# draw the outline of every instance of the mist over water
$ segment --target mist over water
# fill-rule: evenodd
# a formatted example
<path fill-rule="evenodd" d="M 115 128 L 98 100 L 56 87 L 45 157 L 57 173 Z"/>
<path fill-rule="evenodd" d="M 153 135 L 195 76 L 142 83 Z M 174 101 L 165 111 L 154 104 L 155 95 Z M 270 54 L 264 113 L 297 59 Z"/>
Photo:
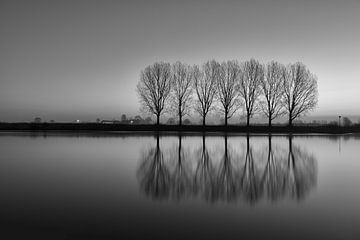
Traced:
<path fill-rule="evenodd" d="M 325 239 L 356 239 L 359 234 L 360 216 L 358 205 L 360 198 L 358 148 L 360 138 L 356 136 L 246 136 L 242 135 L 216 136 L 169 135 L 165 136 L 148 135 L 128 136 L 120 134 L 56 134 L 0 133 L 1 160 L 0 165 L 0 219 L 2 235 L 10 239 L 21 237 L 44 239 L 110 239 L 121 238 L 169 239 L 199 238 L 209 239 L 249 237 Z"/>

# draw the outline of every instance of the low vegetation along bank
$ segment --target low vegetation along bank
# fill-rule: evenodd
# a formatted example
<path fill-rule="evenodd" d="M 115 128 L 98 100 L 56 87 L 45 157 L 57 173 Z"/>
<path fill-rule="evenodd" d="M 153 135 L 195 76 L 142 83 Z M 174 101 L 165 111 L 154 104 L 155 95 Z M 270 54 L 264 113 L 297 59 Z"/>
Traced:
<path fill-rule="evenodd" d="M 138 125 L 116 124 L 86 123 L 11 123 L 0 123 L 0 131 L 131 131 L 135 132 L 140 131 L 167 131 L 190 132 L 218 132 L 241 133 L 317 133 L 332 134 L 355 133 L 360 133 L 360 125 L 356 125 L 345 127 L 341 127 L 333 125 L 309 126 L 311 125 L 293 126 L 291 127 L 283 125 L 274 125 L 270 127 L 262 125 L 250 125 L 252 126 L 236 125 L 221 126 L 215 125 L 208 125 L 204 126 L 200 125 L 185 125 L 181 126 L 177 125 Z"/>

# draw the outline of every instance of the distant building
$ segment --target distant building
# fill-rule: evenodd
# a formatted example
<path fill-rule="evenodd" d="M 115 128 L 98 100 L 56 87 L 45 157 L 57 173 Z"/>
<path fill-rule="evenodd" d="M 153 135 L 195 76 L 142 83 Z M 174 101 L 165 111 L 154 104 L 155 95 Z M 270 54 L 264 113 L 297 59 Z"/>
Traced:
<path fill-rule="evenodd" d="M 121 122 L 117 120 L 103 120 L 102 119 L 101 124 L 120 124 Z"/>
<path fill-rule="evenodd" d="M 40 117 L 36 117 L 36 119 L 35 117 L 33 122 L 36 123 L 42 123 L 42 119 Z"/>

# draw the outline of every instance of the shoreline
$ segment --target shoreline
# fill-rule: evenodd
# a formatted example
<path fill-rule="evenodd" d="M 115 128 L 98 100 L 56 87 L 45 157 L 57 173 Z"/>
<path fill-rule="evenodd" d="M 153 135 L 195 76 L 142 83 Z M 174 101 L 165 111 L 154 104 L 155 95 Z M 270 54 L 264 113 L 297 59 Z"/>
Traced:
<path fill-rule="evenodd" d="M 0 123 L 0 132 L 7 132 L 11 131 L 20 132 L 101 132 L 126 132 L 130 134 L 145 132 L 165 132 L 198 133 L 226 133 L 230 134 L 233 133 L 256 134 L 339 134 L 360 133 L 360 126 L 358 125 L 346 127 L 340 127 L 331 125 L 313 126 L 293 126 L 291 127 L 283 125 L 275 125 L 271 127 L 263 125 L 253 125 L 248 127 L 243 125 L 230 125 L 226 126 L 214 125 L 208 125 L 204 126 L 200 125 L 185 125 L 181 126 L 177 125 L 138 125 L 116 124 L 86 123 Z"/>

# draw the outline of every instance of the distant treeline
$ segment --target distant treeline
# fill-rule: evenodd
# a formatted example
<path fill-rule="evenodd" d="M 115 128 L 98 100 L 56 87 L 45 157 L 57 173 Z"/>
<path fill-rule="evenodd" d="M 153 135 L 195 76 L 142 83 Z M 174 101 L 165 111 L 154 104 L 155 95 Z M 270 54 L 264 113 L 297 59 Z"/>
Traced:
<path fill-rule="evenodd" d="M 299 62 L 286 65 L 273 61 L 263 64 L 254 59 L 239 63 L 235 60 L 220 63 L 214 60 L 210 60 L 199 66 L 197 65 L 191 66 L 185 63 L 177 62 L 172 64 L 164 62 L 156 62 L 141 71 L 140 78 L 137 89 L 141 104 L 141 110 L 155 115 L 159 126 L 161 114 L 168 112 L 178 117 L 178 123 L 182 126 L 182 119 L 185 115 L 189 115 L 195 111 L 202 117 L 202 124 L 206 126 L 206 117 L 212 111 L 222 112 L 224 119 L 224 125 L 227 126 L 229 120 L 236 111 L 245 111 L 248 127 L 254 114 L 262 114 L 267 117 L 270 128 L 272 121 L 281 115 L 287 115 L 288 125 L 292 126 L 294 120 L 312 110 L 316 107 L 318 99 L 317 78 L 304 64 Z"/>

